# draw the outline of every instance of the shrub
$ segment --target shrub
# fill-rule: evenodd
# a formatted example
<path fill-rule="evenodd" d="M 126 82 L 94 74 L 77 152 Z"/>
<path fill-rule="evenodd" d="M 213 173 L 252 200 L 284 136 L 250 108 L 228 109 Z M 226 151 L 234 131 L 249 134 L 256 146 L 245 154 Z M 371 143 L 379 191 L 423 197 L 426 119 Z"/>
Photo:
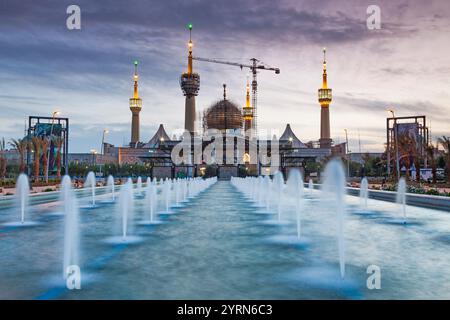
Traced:
<path fill-rule="evenodd" d="M 434 189 L 430 189 L 428 190 L 427 190 L 426 194 L 429 195 L 434 195 L 438 196 L 441 195 L 438 190 Z"/>

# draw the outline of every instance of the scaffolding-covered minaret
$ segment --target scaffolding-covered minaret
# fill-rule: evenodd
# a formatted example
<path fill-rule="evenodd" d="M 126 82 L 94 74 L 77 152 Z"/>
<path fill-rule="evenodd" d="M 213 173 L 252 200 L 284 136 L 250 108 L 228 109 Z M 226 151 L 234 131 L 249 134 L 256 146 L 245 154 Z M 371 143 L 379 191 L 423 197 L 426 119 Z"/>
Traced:
<path fill-rule="evenodd" d="M 139 96 L 138 91 L 138 82 L 139 78 L 137 70 L 138 61 L 134 61 L 134 66 L 135 68 L 133 77 L 134 85 L 134 90 L 133 97 L 129 101 L 129 106 L 132 113 L 131 139 L 130 145 L 135 148 L 139 142 L 140 136 L 140 127 L 139 114 L 142 108 L 142 100 Z"/>
<path fill-rule="evenodd" d="M 324 47 L 323 52 L 324 56 L 323 65 L 323 81 L 322 88 L 318 90 L 318 99 L 321 106 L 321 129 L 319 143 L 321 148 L 331 148 L 332 141 L 330 134 L 330 125 L 329 106 L 332 100 L 332 89 L 329 89 L 327 83 L 327 71 L 326 54 L 326 50 Z"/>
<path fill-rule="evenodd" d="M 195 106 L 195 98 L 198 94 L 199 89 L 200 85 L 200 78 L 199 74 L 193 72 L 193 67 L 192 50 L 193 46 L 191 34 L 192 34 L 192 24 L 189 24 L 188 27 L 190 35 L 190 39 L 188 45 L 189 52 L 188 55 L 188 68 L 187 72 L 183 73 L 180 79 L 180 85 L 184 95 L 186 97 L 185 104 L 185 130 L 193 134 L 195 133 L 195 119 L 196 115 Z"/>
<path fill-rule="evenodd" d="M 246 103 L 244 109 L 243 107 L 244 125 L 244 129 L 245 133 L 249 136 L 252 135 L 249 130 L 253 129 L 253 122 L 252 124 L 253 118 L 253 109 L 250 103 L 250 86 L 248 77 L 247 76 L 246 95 Z"/>

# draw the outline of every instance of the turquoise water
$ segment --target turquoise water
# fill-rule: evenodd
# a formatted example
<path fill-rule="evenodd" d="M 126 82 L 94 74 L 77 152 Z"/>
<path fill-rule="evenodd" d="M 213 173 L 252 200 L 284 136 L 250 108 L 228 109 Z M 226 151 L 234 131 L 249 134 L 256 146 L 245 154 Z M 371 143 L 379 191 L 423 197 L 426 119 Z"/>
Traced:
<path fill-rule="evenodd" d="M 332 206 L 322 199 L 320 191 L 306 192 L 302 217 L 302 242 L 296 242 L 296 229 L 293 197 L 285 194 L 282 219 L 289 223 L 277 224 L 275 214 L 263 214 L 228 182 L 220 181 L 171 215 L 160 216 L 161 225 L 143 226 L 136 224 L 147 217 L 144 199 L 136 199 L 134 234 L 143 240 L 135 244 L 110 244 L 106 240 L 113 235 L 115 205 L 101 202 L 110 198 L 107 194 L 98 196 L 99 208 L 80 210 L 82 289 L 69 291 L 65 288 L 62 279 L 63 217 L 57 214 L 60 210 L 58 202 L 38 203 L 32 205 L 30 218 L 40 224 L 26 229 L 0 226 L 0 299 L 6 299 L 389 299 L 450 298 L 450 216 L 444 212 L 407 206 L 408 225 L 399 224 L 402 217 L 395 204 L 372 200 L 368 202 L 368 210 L 362 210 L 358 198 L 348 196 L 345 229 L 347 267 L 345 280 L 340 280 L 334 214 Z M 370 290 L 366 288 L 367 268 L 370 264 L 381 267 L 381 290 Z M 13 208 L 2 208 L 0 212 L 0 224 L 17 220 L 18 214 Z M 82 208 L 89 203 L 88 192 L 79 195 Z"/>

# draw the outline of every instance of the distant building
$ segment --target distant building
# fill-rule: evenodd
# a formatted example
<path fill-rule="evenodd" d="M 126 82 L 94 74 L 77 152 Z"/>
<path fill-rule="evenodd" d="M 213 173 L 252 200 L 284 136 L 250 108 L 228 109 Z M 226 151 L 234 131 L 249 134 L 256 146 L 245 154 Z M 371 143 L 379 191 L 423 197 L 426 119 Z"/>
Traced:
<path fill-rule="evenodd" d="M 354 162 L 356 162 L 362 164 L 364 163 L 364 157 L 368 156 L 373 158 L 382 157 L 383 153 L 379 152 L 371 152 L 367 153 L 367 152 L 365 153 L 351 153 L 347 156 L 349 156 L 351 161 Z"/>
<path fill-rule="evenodd" d="M 15 164 L 13 165 L 18 165 L 20 162 L 20 157 L 18 151 L 14 149 L 8 149 L 10 150 L 5 150 L 2 152 L 2 156 L 6 159 L 8 165 Z"/>
<path fill-rule="evenodd" d="M 69 152 L 68 157 L 69 164 L 74 164 L 97 165 L 102 165 L 112 163 L 117 163 L 117 159 L 115 156 L 111 155 L 105 155 L 94 153 L 70 153 Z"/>
<path fill-rule="evenodd" d="M 341 144 L 333 145 L 331 148 L 331 154 L 334 156 L 340 157 L 344 157 L 346 155 L 346 151 L 347 145 L 346 143 L 339 143 Z"/>

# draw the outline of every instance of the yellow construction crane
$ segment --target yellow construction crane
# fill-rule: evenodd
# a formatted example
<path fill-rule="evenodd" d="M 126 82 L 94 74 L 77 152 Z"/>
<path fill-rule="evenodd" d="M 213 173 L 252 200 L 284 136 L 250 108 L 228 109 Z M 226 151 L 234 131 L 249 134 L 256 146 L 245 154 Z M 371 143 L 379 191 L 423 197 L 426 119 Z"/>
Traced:
<path fill-rule="evenodd" d="M 204 58 L 196 57 L 191 58 L 194 60 L 213 63 L 229 65 L 240 67 L 241 69 L 246 68 L 250 69 L 253 77 L 252 84 L 252 115 L 253 119 L 252 124 L 252 128 L 257 135 L 257 74 L 257 70 L 265 70 L 274 71 L 276 75 L 280 73 L 280 69 L 271 67 L 263 63 L 259 60 L 255 58 L 250 59 L 251 64 L 246 64 L 231 62 L 215 59 Z"/>

